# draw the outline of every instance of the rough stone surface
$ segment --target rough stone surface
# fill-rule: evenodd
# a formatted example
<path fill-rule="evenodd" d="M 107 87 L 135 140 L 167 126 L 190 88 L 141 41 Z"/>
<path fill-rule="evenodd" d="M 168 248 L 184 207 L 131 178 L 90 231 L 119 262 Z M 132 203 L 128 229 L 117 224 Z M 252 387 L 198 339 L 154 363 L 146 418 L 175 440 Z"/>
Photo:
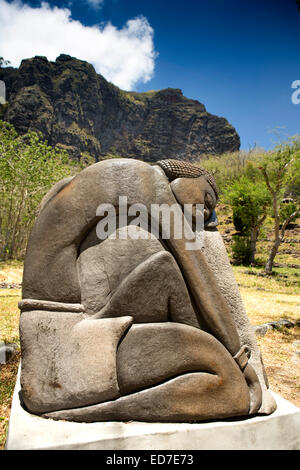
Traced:
<path fill-rule="evenodd" d="M 86 312 L 90 314 L 98 312 L 107 302 L 111 298 L 112 292 L 116 290 L 124 279 L 136 268 L 148 258 L 162 250 L 162 244 L 156 239 L 141 239 L 137 240 L 131 239 L 122 239 L 126 236 L 127 230 L 131 227 L 124 227 L 117 230 L 116 235 L 116 239 L 110 237 L 101 243 L 97 237 L 95 228 L 91 231 L 85 239 L 80 248 L 81 252 L 78 258 L 78 269 L 80 280 L 82 301 L 85 307 Z M 137 292 L 132 292 L 135 297 Z"/>
<path fill-rule="evenodd" d="M 21 379 L 23 400 L 27 408 L 36 413 L 41 413 L 67 407 L 72 408 L 100 402 L 118 397 L 119 391 L 116 369 L 116 347 L 125 330 L 129 327 L 132 321 L 131 317 L 98 320 L 84 319 L 83 314 L 38 311 L 22 312 L 20 324 L 21 345 L 23 352 L 22 368 L 24 372 Z"/>
<path fill-rule="evenodd" d="M 128 331 L 118 349 L 117 356 L 117 364 L 120 389 L 127 394 L 150 387 L 156 384 L 188 372 L 192 373 L 198 370 L 203 370 L 207 376 L 212 375 L 217 376 L 220 383 L 235 377 L 234 371 L 237 366 L 225 349 L 214 337 L 201 330 L 176 323 L 163 322 L 158 324 L 154 323 L 135 325 Z M 244 383 L 237 377 L 236 390 L 237 394 L 240 386 L 243 390 Z M 210 409 L 208 393 L 205 406 Z M 138 347 L 141 343 L 145 344 L 142 350 Z M 232 395 L 236 387 L 232 386 Z M 209 388 L 205 384 L 204 389 Z"/>
<path fill-rule="evenodd" d="M 19 397 L 20 385 L 18 377 L 14 393 L 6 446 L 7 450 L 137 450 L 300 450 L 300 409 L 276 394 L 272 394 L 277 403 L 277 409 L 271 416 L 259 416 L 242 419 L 217 421 L 210 423 L 168 423 L 118 422 L 84 423 L 57 421 L 42 418 L 27 412 L 21 407 Z"/>
<path fill-rule="evenodd" d="M 18 345 L 14 343 L 6 344 L 2 344 L 2 342 L 0 342 L 0 364 L 4 364 L 8 362 L 16 355 L 18 347 Z"/>
<path fill-rule="evenodd" d="M 272 328 L 271 326 L 267 324 L 262 324 L 264 325 L 255 326 L 253 327 L 254 331 L 257 336 L 265 336 L 265 334 Z"/>
<path fill-rule="evenodd" d="M 238 150 L 240 146 L 240 139 L 236 131 L 225 118 L 215 116 L 207 112 L 204 105 L 197 101 L 186 98 L 179 89 L 169 89 L 144 93 L 125 92 L 105 80 L 102 76 L 97 74 L 91 64 L 62 54 L 54 62 L 50 62 L 44 57 L 36 57 L 22 61 L 18 70 L 10 67 L 0 69 L 0 80 L 5 80 L 9 105 L 0 116 L 13 124 L 19 132 L 25 132 L 29 129 L 41 131 L 47 139 L 50 145 L 57 145 L 67 150 L 73 158 L 79 158 L 87 152 L 97 160 L 103 155 L 111 153 L 134 158 L 140 158 L 146 161 L 158 161 L 162 156 L 188 160 L 199 157 L 204 153 L 219 153 Z"/>
<path fill-rule="evenodd" d="M 297 322 L 295 323 L 289 320 L 285 319 L 280 319 L 280 320 L 272 322 L 268 322 L 261 325 L 255 326 L 253 326 L 253 329 L 256 335 L 261 336 L 265 336 L 265 335 L 269 330 L 276 329 L 282 329 L 283 327 L 288 328 L 292 328 L 296 326 Z"/>

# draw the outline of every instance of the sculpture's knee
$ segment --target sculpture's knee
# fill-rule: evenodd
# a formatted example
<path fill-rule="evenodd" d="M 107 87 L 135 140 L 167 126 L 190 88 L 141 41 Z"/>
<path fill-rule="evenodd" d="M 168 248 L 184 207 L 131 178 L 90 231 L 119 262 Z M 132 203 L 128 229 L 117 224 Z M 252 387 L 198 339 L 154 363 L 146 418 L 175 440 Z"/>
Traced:
<path fill-rule="evenodd" d="M 170 319 L 197 327 L 199 326 L 197 322 L 183 278 L 171 254 L 165 251 L 159 251 L 149 257 L 130 272 L 123 280 L 107 303 L 93 318 L 105 318 L 115 316 L 129 315 L 133 317 L 135 323 L 161 322 Z M 145 291 L 145 284 L 148 286 Z"/>
<path fill-rule="evenodd" d="M 172 254 L 165 250 L 159 252 L 155 254 L 151 257 L 157 264 L 163 272 L 166 272 L 174 278 L 176 277 L 176 278 L 181 274 L 177 264 Z"/>

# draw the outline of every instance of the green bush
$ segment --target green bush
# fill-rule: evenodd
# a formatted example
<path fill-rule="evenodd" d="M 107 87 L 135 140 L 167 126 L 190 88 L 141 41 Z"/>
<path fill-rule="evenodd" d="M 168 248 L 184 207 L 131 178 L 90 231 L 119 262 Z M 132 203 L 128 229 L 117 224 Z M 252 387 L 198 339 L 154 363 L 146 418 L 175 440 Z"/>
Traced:
<path fill-rule="evenodd" d="M 246 236 L 234 235 L 233 237 L 232 252 L 233 259 L 235 264 L 243 264 L 247 265 L 250 264 L 251 260 L 251 256 L 250 237 Z"/>
<path fill-rule="evenodd" d="M 280 222 L 282 223 L 292 215 L 297 209 L 297 204 L 294 202 L 287 202 L 289 203 L 285 203 L 281 204 L 279 212 Z M 291 222 L 297 218 L 297 216 L 295 216 L 291 221 Z"/>

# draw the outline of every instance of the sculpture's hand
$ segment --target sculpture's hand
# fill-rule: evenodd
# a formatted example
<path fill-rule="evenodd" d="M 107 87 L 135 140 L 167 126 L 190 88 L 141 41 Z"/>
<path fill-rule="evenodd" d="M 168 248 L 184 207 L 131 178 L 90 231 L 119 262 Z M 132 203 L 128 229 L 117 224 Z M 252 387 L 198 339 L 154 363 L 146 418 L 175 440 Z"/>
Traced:
<path fill-rule="evenodd" d="M 244 345 L 238 352 L 234 357 L 235 360 L 239 366 L 243 373 L 246 381 L 249 388 L 250 400 L 249 414 L 253 414 L 257 413 L 261 405 L 262 401 L 262 390 L 256 373 L 253 367 L 248 363 L 251 353 L 250 349 Z"/>

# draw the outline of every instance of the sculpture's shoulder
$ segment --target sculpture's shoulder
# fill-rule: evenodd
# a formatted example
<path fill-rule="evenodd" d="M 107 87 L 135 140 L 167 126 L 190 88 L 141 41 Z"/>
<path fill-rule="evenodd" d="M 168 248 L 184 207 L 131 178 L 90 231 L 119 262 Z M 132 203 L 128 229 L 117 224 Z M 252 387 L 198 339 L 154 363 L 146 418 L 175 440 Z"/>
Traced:
<path fill-rule="evenodd" d="M 39 208 L 39 212 L 41 212 L 48 203 L 65 187 L 73 180 L 74 176 L 70 176 L 65 178 L 64 178 L 56 183 L 46 194 L 43 198 L 40 204 Z"/>
<path fill-rule="evenodd" d="M 81 175 L 109 172 L 112 174 L 116 172 L 122 174 L 135 171 L 140 172 L 152 172 L 154 167 L 150 164 L 146 162 L 130 158 L 110 158 L 112 159 L 103 160 L 91 165 L 83 170 L 78 176 Z"/>
<path fill-rule="evenodd" d="M 100 161 L 88 167 L 82 171 L 72 180 L 71 184 L 74 190 L 78 189 L 83 192 L 86 188 L 86 194 L 90 194 L 101 189 L 101 193 L 106 201 L 114 204 L 114 199 L 117 194 L 121 194 L 128 197 L 133 202 L 142 202 L 156 200 L 160 193 L 168 192 L 169 184 L 167 177 L 162 169 L 157 165 L 138 160 L 126 158 L 118 158 Z"/>

